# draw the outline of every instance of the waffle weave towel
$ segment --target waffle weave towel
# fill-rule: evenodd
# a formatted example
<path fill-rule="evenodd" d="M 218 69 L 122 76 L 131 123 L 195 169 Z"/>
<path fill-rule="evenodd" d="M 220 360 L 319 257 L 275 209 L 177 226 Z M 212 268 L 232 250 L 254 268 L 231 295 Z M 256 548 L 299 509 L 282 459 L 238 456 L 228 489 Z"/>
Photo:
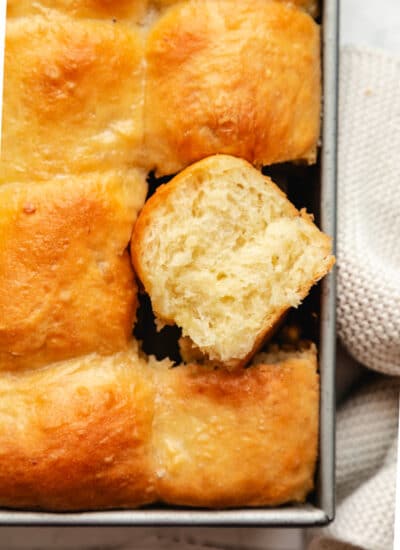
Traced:
<path fill-rule="evenodd" d="M 400 173 L 398 166 L 400 155 L 400 59 L 380 52 L 346 47 L 341 53 L 339 120 L 338 237 L 338 326 L 339 334 L 348 351 L 363 365 L 381 373 L 400 376 Z M 393 546 L 393 525 L 395 501 L 398 406 L 400 378 L 378 377 L 349 399 L 338 414 L 337 459 L 337 489 L 338 507 L 336 521 L 310 544 L 310 550 L 338 550 L 354 548 L 369 550 L 390 550 Z"/>
<path fill-rule="evenodd" d="M 400 376 L 400 173 L 399 169 L 400 147 L 400 58 L 391 57 L 386 54 L 346 47 L 341 54 L 339 151 L 338 278 L 339 288 L 338 311 L 339 333 L 350 353 L 363 364 L 381 372 Z"/>

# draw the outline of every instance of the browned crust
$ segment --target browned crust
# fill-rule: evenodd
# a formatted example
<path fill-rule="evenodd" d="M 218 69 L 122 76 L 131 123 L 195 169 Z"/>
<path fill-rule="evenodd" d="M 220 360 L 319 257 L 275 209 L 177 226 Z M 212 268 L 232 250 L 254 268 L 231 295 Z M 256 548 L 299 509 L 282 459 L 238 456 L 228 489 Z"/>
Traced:
<path fill-rule="evenodd" d="M 172 504 L 218 508 L 249 506 L 277 505 L 290 501 L 303 501 L 312 488 L 317 450 L 318 420 L 318 377 L 316 373 L 316 357 L 311 360 L 294 359 L 271 365 L 263 365 L 230 373 L 222 370 L 213 370 L 197 366 L 180 367 L 164 373 L 160 386 L 161 397 L 156 406 L 153 443 L 157 458 L 158 490 L 163 500 Z"/>
<path fill-rule="evenodd" d="M 112 358 L 85 357 L 30 374 L 13 378 L 3 376 L 0 381 L 0 505 L 18 508 L 37 508 L 51 510 L 85 510 L 142 505 L 155 500 L 154 477 L 151 471 L 150 438 L 153 415 L 153 388 L 149 374 L 142 371 L 136 357 L 125 351 Z"/>
<path fill-rule="evenodd" d="M 319 27 L 310 16 L 287 3 L 258 0 L 243 0 L 233 5 L 225 0 L 204 0 L 200 2 L 183 2 L 173 6 L 153 26 L 146 42 L 146 58 L 147 62 L 145 112 L 145 148 L 158 175 L 172 174 L 205 157 L 218 153 L 231 154 L 248 160 L 258 166 L 291 160 L 303 159 L 310 163 L 315 162 L 320 126 L 320 48 Z"/>
<path fill-rule="evenodd" d="M 0 505 L 15 508 L 36 508 L 60 511 L 134 507 L 159 500 L 171 504 L 217 508 L 222 507 L 273 505 L 291 501 L 302 501 L 312 488 L 317 450 L 318 418 L 318 381 L 315 352 L 298 359 L 283 360 L 274 364 L 256 366 L 234 373 L 195 366 L 182 366 L 172 369 L 160 364 L 151 366 L 138 359 L 134 346 L 130 350 L 108 357 L 90 356 L 72 360 L 53 367 L 17 376 L 1 376 L 0 381 Z"/>
<path fill-rule="evenodd" d="M 124 179 L 102 173 L 83 177 L 71 177 L 65 180 L 54 180 L 39 184 L 0 185 L 0 370 L 30 368 L 95 351 L 101 354 L 109 354 L 125 347 L 130 339 L 137 303 L 137 290 L 127 248 L 136 212 L 132 205 L 125 203 Z"/>
<path fill-rule="evenodd" d="M 241 0 L 240 4 L 226 0 L 180 1 L 155 16 L 153 4 L 145 1 L 111 0 L 11 0 L 8 4 L 8 19 L 5 73 L 2 173 L 2 181 L 28 180 L 32 177 L 46 179 L 50 175 L 112 168 L 133 163 L 149 170 L 156 167 L 159 174 L 174 173 L 193 162 L 215 153 L 233 154 L 247 159 L 257 166 L 289 160 L 315 162 L 320 123 L 320 94 L 319 27 L 310 17 L 287 2 L 270 2 L 266 0 Z M 98 102 L 99 95 L 107 97 L 107 102 Z"/>
<path fill-rule="evenodd" d="M 208 356 L 202 353 L 194 344 L 189 337 L 181 337 L 179 340 L 179 348 L 182 360 L 186 363 L 196 363 L 213 367 L 225 368 L 230 371 L 239 370 L 246 366 L 254 356 L 279 329 L 286 317 L 288 310 L 283 308 L 278 316 L 277 314 L 277 319 L 271 327 L 260 333 L 255 342 L 253 347 L 243 359 L 233 359 L 226 363 L 214 360 L 210 360 Z"/>
<path fill-rule="evenodd" d="M 144 38 L 140 29 L 101 20 L 74 19 L 52 12 L 46 16 L 34 16 L 8 19 L 5 56 L 4 109 L 0 182 L 46 180 L 58 174 L 79 174 L 92 171 L 115 170 L 140 164 L 143 139 Z"/>
<path fill-rule="evenodd" d="M 318 0 L 275 0 L 273 1 L 282 2 L 288 4 L 292 4 L 305 10 L 312 15 L 316 16 L 318 12 Z M 188 0 L 150 0 L 151 4 L 159 8 L 166 7 L 179 3 L 190 1 Z M 92 0 L 92 2 L 98 2 L 103 3 L 103 2 L 107 3 L 107 0 Z M 224 0 L 227 1 L 236 2 L 236 0 Z M 65 1 L 71 2 L 71 0 L 62 0 Z M 270 1 L 266 0 L 264 1 Z"/>
<path fill-rule="evenodd" d="M 144 16 L 150 0 L 8 0 L 7 7 L 7 13 L 8 17 L 28 16 L 34 14 L 43 14 L 49 9 L 54 10 L 62 14 L 80 18 L 85 18 L 89 17 L 97 19 L 105 19 L 112 21 L 113 18 L 118 21 L 124 21 L 137 22 Z"/>

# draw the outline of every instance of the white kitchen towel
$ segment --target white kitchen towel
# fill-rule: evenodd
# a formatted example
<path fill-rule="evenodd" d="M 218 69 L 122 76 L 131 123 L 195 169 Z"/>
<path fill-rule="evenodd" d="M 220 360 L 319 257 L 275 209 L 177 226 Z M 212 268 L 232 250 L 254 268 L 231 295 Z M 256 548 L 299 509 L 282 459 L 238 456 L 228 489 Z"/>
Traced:
<path fill-rule="evenodd" d="M 359 548 L 371 550 L 391 550 L 393 543 L 393 525 L 395 502 L 397 433 L 398 425 L 398 398 L 400 386 L 400 378 L 381 378 L 369 382 L 347 401 L 338 413 L 337 446 L 337 496 L 339 504 L 336 519 L 333 524 L 314 539 L 310 546 L 310 550 L 339 550 L 352 547 L 344 543 L 350 543 Z"/>
<path fill-rule="evenodd" d="M 350 353 L 365 366 L 384 373 L 400 375 L 400 172 L 399 168 L 400 150 L 400 59 L 384 53 L 353 48 L 344 48 L 341 53 L 339 128 L 338 231 L 338 324 L 339 334 Z"/>
<path fill-rule="evenodd" d="M 348 351 L 363 365 L 382 373 L 400 376 L 400 172 L 397 167 L 400 156 L 400 58 L 379 52 L 351 47 L 341 51 L 339 126 L 338 222 L 338 324 L 339 334 Z M 398 406 L 400 379 L 381 377 L 380 381 L 375 380 L 344 404 L 338 415 L 337 464 L 337 490 L 338 506 L 336 521 L 310 544 L 310 550 L 340 550 L 354 547 L 369 550 L 390 550 L 393 546 L 393 525 L 395 501 Z"/>

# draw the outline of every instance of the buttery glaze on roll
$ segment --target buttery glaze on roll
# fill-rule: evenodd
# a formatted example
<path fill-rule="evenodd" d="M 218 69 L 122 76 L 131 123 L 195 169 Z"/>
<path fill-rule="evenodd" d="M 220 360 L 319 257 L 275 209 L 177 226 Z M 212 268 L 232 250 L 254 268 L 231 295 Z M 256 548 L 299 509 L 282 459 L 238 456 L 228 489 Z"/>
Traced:
<path fill-rule="evenodd" d="M 242 0 L 233 5 L 225 0 L 204 0 L 180 3 L 170 8 L 152 27 L 146 43 L 145 149 L 158 175 L 173 174 L 197 160 L 216 153 L 225 153 L 243 158 L 258 166 L 291 160 L 315 161 L 320 124 L 320 60 L 319 27 L 310 16 L 290 5 L 262 0 Z"/>
<path fill-rule="evenodd" d="M 52 13 L 52 17 L 36 16 L 8 20 L 5 61 L 3 137 L 0 170 L 0 182 L 45 180 L 59 174 L 80 174 L 91 171 L 103 171 L 117 170 L 137 164 L 142 154 L 143 129 L 144 45 L 141 30 L 97 20 L 70 19 Z"/>
<path fill-rule="evenodd" d="M 312 488 L 316 458 L 318 426 L 318 382 L 315 347 L 296 354 L 263 355 L 258 364 L 240 372 L 210 371 L 198 366 L 181 366 L 174 368 L 167 362 L 160 363 L 137 356 L 137 346 L 134 341 L 129 349 L 109 357 L 91 355 L 51 365 L 43 370 L 0 376 L 0 505 L 14 508 L 54 510 L 61 511 L 130 508 L 159 501 L 177 505 L 218 508 L 224 507 L 276 505 L 286 502 L 303 501 Z"/>
<path fill-rule="evenodd" d="M 0 371 L 6 369 L 29 368 L 95 351 L 102 353 L 111 353 L 126 346 L 132 330 L 136 307 L 136 286 L 129 256 L 126 249 L 137 212 L 144 202 L 147 187 L 142 174 L 134 171 L 119 174 L 95 174 L 54 179 L 50 181 L 0 185 Z"/>
<path fill-rule="evenodd" d="M 8 17 L 25 16 L 35 14 L 51 16 L 53 11 L 58 13 L 81 18 L 107 19 L 114 22 L 121 20 L 125 22 L 139 22 L 145 15 L 150 0 L 8 0 L 7 7 L 7 13 Z"/>
<path fill-rule="evenodd" d="M 217 508 L 278 505 L 287 502 L 303 502 L 312 488 L 317 453 L 319 389 L 315 348 L 295 354 L 283 353 L 278 360 L 274 355 L 264 354 L 254 360 L 258 365 L 232 373 L 222 370 L 208 370 L 204 366 L 193 365 L 157 371 L 158 396 L 156 400 L 153 436 L 158 492 L 162 500 L 171 504 Z"/>
<path fill-rule="evenodd" d="M 151 429 L 154 412 L 154 387 L 145 364 L 139 361 L 134 350 L 130 349 L 108 357 L 102 357 L 96 354 L 54 364 L 37 371 L 0 376 L 0 505 L 14 508 L 56 510 L 90 510 L 106 508 L 133 507 L 152 502 L 156 498 L 155 483 L 151 460 Z"/>

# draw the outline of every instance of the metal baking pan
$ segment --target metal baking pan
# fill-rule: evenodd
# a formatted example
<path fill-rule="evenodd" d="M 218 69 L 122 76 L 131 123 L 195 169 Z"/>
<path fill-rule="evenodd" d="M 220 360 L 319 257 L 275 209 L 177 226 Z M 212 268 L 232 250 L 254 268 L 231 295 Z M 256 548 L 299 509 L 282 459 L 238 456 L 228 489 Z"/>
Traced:
<path fill-rule="evenodd" d="M 318 302 L 319 315 L 318 330 L 320 375 L 321 379 L 319 455 L 315 492 L 304 505 L 291 505 L 275 508 L 240 509 L 221 511 L 166 507 L 153 507 L 135 510 L 71 513 L 49 513 L 0 510 L 0 525 L 66 525 L 85 525 L 110 526 L 114 525 L 137 526 L 278 526 L 286 527 L 297 526 L 323 526 L 333 520 L 335 507 L 335 308 L 335 273 L 334 271 L 320 283 L 312 298 Z M 336 160 L 337 114 L 338 52 L 338 0 L 324 0 L 322 8 L 323 64 L 323 109 L 322 144 L 319 162 L 315 168 L 293 167 L 288 168 L 297 184 L 294 198 L 288 188 L 289 198 L 309 207 L 315 214 L 321 228 L 335 239 L 336 235 Z M 298 178 L 307 180 L 302 186 Z M 286 172 L 286 165 L 280 172 Z"/>

